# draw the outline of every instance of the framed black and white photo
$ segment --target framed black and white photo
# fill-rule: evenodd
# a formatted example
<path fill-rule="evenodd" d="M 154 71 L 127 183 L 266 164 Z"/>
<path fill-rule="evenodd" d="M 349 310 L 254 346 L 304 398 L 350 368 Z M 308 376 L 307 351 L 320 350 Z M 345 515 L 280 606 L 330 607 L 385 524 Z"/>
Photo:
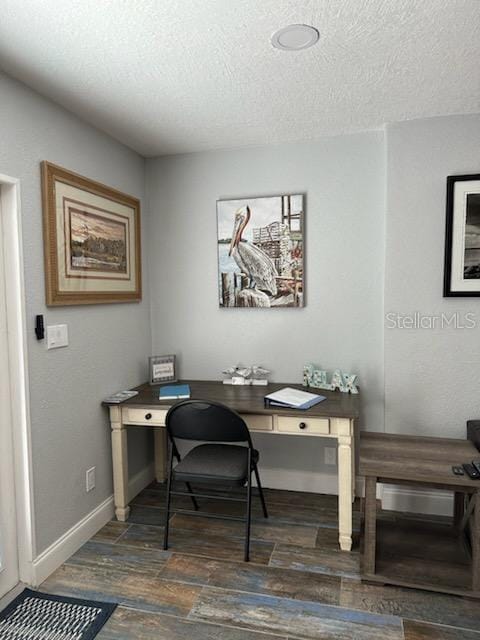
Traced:
<path fill-rule="evenodd" d="M 166 355 L 162 356 L 153 356 L 149 358 L 149 376 L 151 385 L 168 383 L 177 381 L 176 380 L 175 355 Z"/>
<path fill-rule="evenodd" d="M 444 297 L 459 296 L 480 296 L 480 174 L 447 176 L 445 260 L 444 281 Z"/>

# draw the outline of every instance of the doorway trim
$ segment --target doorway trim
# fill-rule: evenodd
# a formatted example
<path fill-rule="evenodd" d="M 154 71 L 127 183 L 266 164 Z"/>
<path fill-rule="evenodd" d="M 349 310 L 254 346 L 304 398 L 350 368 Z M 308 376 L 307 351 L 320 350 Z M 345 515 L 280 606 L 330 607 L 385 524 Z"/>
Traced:
<path fill-rule="evenodd" d="M 22 233 L 20 199 L 20 181 L 0 173 L 0 190 L 3 239 L 6 303 L 8 334 L 10 397 L 12 421 L 12 433 L 15 468 L 14 472 L 17 525 L 19 576 L 20 581 L 29 585 L 33 583 L 33 562 L 35 546 L 34 531 L 31 441 L 27 349 L 26 331 L 25 294 L 23 267 Z"/>

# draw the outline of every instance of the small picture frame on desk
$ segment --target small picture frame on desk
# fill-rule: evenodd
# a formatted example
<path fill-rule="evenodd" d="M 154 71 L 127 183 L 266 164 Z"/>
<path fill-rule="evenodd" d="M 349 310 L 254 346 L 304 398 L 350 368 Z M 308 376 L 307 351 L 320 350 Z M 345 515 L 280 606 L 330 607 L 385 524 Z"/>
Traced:
<path fill-rule="evenodd" d="M 175 355 L 166 355 L 162 356 L 151 356 L 149 359 L 149 379 L 150 385 L 164 384 L 177 381 L 176 373 L 176 359 Z"/>

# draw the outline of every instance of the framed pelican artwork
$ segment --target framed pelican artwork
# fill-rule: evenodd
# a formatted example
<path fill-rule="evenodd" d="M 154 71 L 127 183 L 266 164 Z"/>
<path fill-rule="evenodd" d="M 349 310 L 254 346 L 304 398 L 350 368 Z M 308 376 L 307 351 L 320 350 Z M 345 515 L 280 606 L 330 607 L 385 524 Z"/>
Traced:
<path fill-rule="evenodd" d="M 304 194 L 290 194 L 267 197 L 245 198 L 217 201 L 217 239 L 219 274 L 218 279 L 220 307 L 253 307 L 272 308 L 304 306 Z"/>

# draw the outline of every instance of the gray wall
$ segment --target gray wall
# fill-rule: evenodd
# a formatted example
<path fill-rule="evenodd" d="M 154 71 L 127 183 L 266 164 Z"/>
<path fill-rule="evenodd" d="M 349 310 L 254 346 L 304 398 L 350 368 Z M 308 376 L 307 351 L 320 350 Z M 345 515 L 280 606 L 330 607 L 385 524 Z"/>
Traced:
<path fill-rule="evenodd" d="M 304 362 L 313 360 L 327 368 L 339 367 L 360 373 L 363 427 L 382 431 L 384 424 L 383 360 L 385 355 L 386 427 L 388 431 L 463 436 L 465 419 L 480 415 L 477 389 L 480 381 L 480 313 L 476 299 L 442 299 L 445 178 L 448 174 L 478 172 L 480 163 L 480 116 L 450 117 L 388 125 L 385 136 L 380 132 L 330 138 L 315 142 L 166 157 L 146 161 L 148 204 L 143 207 L 144 302 L 137 304 L 45 308 L 44 288 L 40 162 L 46 159 L 143 199 L 144 195 L 144 159 L 5 75 L 0 75 L 0 114 L 2 125 L 0 172 L 21 179 L 28 341 L 37 553 L 41 552 L 112 493 L 108 419 L 99 402 L 107 393 L 136 384 L 146 379 L 146 358 L 152 353 L 178 353 L 181 376 L 219 379 L 221 368 L 239 362 L 260 362 L 273 370 L 273 380 L 299 381 Z M 306 248 L 307 306 L 302 310 L 218 309 L 215 200 L 219 198 L 277 194 L 283 192 L 306 192 Z M 324 474 L 316 474 L 324 441 L 289 437 L 289 448 L 279 438 L 259 437 L 266 485 L 324 491 L 335 491 L 335 468 L 323 467 Z M 476 313 L 479 327 L 472 331 L 384 330 L 383 313 Z M 68 323 L 70 347 L 49 352 L 33 336 L 33 317 L 43 312 L 47 323 Z M 151 440 L 134 432 L 130 473 L 139 472 L 150 459 Z M 97 488 L 85 494 L 85 469 L 97 466 Z M 147 274 L 150 278 L 152 306 L 149 310 Z M 385 194 L 387 203 L 386 240 L 384 224 Z"/>
<path fill-rule="evenodd" d="M 0 119 L 2 130 L 2 143 L 0 147 L 0 173 L 21 179 L 21 188 L 27 320 L 33 462 L 34 502 L 37 554 L 43 550 L 111 494 L 111 454 L 107 414 L 100 406 L 101 399 L 110 392 L 137 384 L 145 379 L 147 357 L 150 353 L 149 309 L 146 296 L 141 304 L 102 305 L 50 308 L 45 307 L 40 176 L 40 161 L 48 160 L 140 198 L 144 197 L 144 161 L 141 157 L 5 75 L 0 74 Z M 34 314 L 45 314 L 46 323 L 68 323 L 70 344 L 68 348 L 46 351 L 45 342 L 37 343 L 33 333 Z M 137 440 L 132 465 L 133 474 L 144 466 L 150 444 L 142 435 Z M 85 493 L 85 470 L 92 466 L 97 467 L 97 487 L 90 494 Z M 148 283 L 144 261 L 144 285 Z M 143 221 L 145 227 L 145 207 Z"/>
<path fill-rule="evenodd" d="M 383 430 L 383 273 L 384 251 L 384 151 L 382 132 L 330 138 L 315 142 L 172 156 L 147 161 L 147 188 L 150 223 L 148 246 L 151 292 L 153 353 L 177 353 L 181 377 L 221 379 L 221 369 L 240 361 L 246 364 L 259 362 L 273 370 L 272 379 L 279 381 L 300 381 L 304 362 L 313 361 L 328 369 L 338 367 L 357 373 L 365 392 L 362 396 L 362 424 L 372 430 Z M 306 192 L 306 307 L 302 309 L 222 309 L 218 308 L 216 241 L 216 199 L 221 198 L 278 194 L 283 192 Z M 322 446 L 325 441 L 306 442 L 300 438 L 290 438 L 288 450 L 280 439 L 263 436 L 262 447 L 263 467 L 267 485 L 314 490 L 335 490 L 334 468 L 330 467 L 333 482 L 312 473 L 323 459 Z"/>
<path fill-rule="evenodd" d="M 458 313 L 460 318 L 470 312 L 476 314 L 477 327 L 472 330 L 447 328 L 435 330 L 421 329 L 385 329 L 386 430 L 390 431 L 456 437 L 465 437 L 465 420 L 480 416 L 480 298 L 442 298 L 444 252 L 446 175 L 480 172 L 480 115 L 471 115 L 419 120 L 392 125 L 387 128 L 387 213 L 385 309 L 386 313 L 437 315 Z"/>

